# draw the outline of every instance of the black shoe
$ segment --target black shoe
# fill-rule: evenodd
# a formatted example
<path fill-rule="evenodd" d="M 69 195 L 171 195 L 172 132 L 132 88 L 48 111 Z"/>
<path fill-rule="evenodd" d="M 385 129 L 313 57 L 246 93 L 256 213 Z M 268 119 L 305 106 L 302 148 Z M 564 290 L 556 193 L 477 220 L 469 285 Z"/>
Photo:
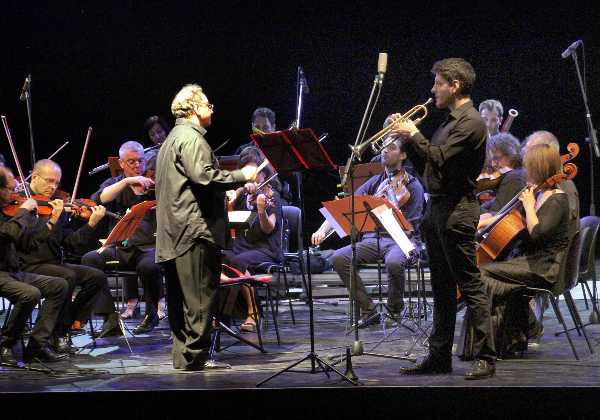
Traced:
<path fill-rule="evenodd" d="M 400 374 L 411 375 L 438 374 L 446 374 L 452 372 L 452 365 L 451 360 L 440 360 L 433 357 L 429 355 L 420 363 L 413 367 L 405 368 L 400 368 Z"/>
<path fill-rule="evenodd" d="M 53 340 L 52 346 L 56 353 L 60 354 L 75 355 L 79 351 L 78 347 L 74 346 L 70 338 L 68 337 L 58 337 Z"/>
<path fill-rule="evenodd" d="M 141 323 L 131 332 L 135 335 L 147 333 L 153 330 L 159 323 L 159 319 L 157 314 L 154 314 L 153 316 L 146 314 Z"/>
<path fill-rule="evenodd" d="M 68 358 L 68 354 L 58 354 L 47 345 L 41 348 L 32 348 L 28 347 L 25 349 L 24 356 L 25 361 L 29 363 L 37 361 L 47 363 L 57 362 Z"/>
<path fill-rule="evenodd" d="M 478 359 L 474 361 L 471 371 L 467 372 L 465 376 L 465 380 L 473 380 L 484 379 L 492 377 L 495 373 L 495 363 L 482 359 Z"/>
<path fill-rule="evenodd" d="M 115 313 L 111 313 L 103 323 L 102 328 L 100 332 L 94 334 L 94 338 L 100 338 L 118 336 L 122 336 L 123 334 L 120 326 L 119 319 L 119 314 Z"/>
<path fill-rule="evenodd" d="M 18 359 L 14 352 L 12 347 L 0 346 L 0 362 L 9 365 L 20 367 L 24 365 L 22 361 Z"/>
<path fill-rule="evenodd" d="M 194 372 L 197 371 L 214 370 L 218 370 L 231 369 L 231 365 L 213 360 L 208 360 L 203 363 L 191 365 L 184 368 L 184 371 Z"/>

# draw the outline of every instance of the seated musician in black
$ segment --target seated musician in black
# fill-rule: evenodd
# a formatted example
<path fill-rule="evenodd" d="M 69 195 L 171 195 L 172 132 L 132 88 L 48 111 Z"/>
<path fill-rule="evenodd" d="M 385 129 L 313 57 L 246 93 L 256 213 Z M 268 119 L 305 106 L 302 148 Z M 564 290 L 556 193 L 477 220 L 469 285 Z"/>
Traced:
<path fill-rule="evenodd" d="M 405 216 L 412 225 L 414 230 L 411 238 L 417 249 L 421 248 L 419 230 L 423 211 L 424 199 L 424 191 L 420 182 L 406 171 L 403 166 L 406 156 L 400 139 L 397 139 L 382 151 L 382 162 L 386 170 L 379 175 L 373 176 L 356 190 L 355 195 L 366 195 L 383 196 L 401 209 Z M 378 254 L 377 233 L 365 233 L 360 241 L 356 245 L 356 264 L 376 263 L 379 258 L 383 257 L 388 277 L 388 306 L 395 317 L 400 316 L 404 307 L 404 291 L 405 275 L 404 268 L 409 259 L 386 231 L 381 231 L 379 245 L 380 254 Z M 374 313 L 375 305 L 358 274 L 356 278 L 356 300 L 361 310 L 361 318 L 358 323 L 359 328 L 368 326 L 379 321 L 379 315 Z M 351 246 L 349 245 L 336 251 L 331 259 L 335 270 L 351 293 L 350 278 L 352 253 Z M 313 245 L 319 245 L 333 228 L 326 220 L 312 236 Z M 409 195 L 408 201 L 401 205 L 403 196 L 407 191 Z"/>
<path fill-rule="evenodd" d="M 492 302 L 493 313 L 498 313 L 498 307 L 506 306 L 503 310 L 504 325 L 497 330 L 496 336 L 501 338 L 501 342 L 505 343 L 505 348 L 498 351 L 504 353 L 516 350 L 522 350 L 528 339 L 529 323 L 529 306 L 527 300 L 519 296 L 508 302 L 514 290 L 524 286 L 551 288 L 558 281 L 559 273 L 570 243 L 569 232 L 572 221 L 570 217 L 569 201 L 567 195 L 556 185 L 543 187 L 536 197 L 533 192 L 533 187 L 524 191 L 519 198 L 523 205 L 526 230 L 522 255 L 505 261 L 487 263 L 481 269 L 481 276 Z M 524 166 L 527 172 L 528 185 L 534 186 L 543 184 L 546 179 L 562 172 L 562 165 L 559 153 L 556 149 L 546 144 L 539 144 L 528 148 L 524 158 Z"/>
<path fill-rule="evenodd" d="M 161 117 L 155 115 L 148 118 L 143 125 L 143 137 L 147 139 L 147 143 L 149 143 L 149 147 L 158 146 L 157 148 L 145 152 L 145 156 L 147 164 L 145 168 L 149 171 L 155 171 L 156 167 L 156 160 L 160 146 L 162 145 L 171 129 L 170 125 Z"/>
<path fill-rule="evenodd" d="M 107 261 L 119 261 L 118 269 L 134 269 L 142 280 L 146 310 L 145 316 L 138 326 L 133 330 L 134 334 L 148 333 L 158 325 L 159 321 L 157 310 L 159 299 L 163 293 L 161 268 L 155 262 L 155 248 L 156 214 L 154 210 L 149 210 L 139 226 L 134 236 L 118 246 L 112 246 L 100 253 L 93 251 L 89 252 L 83 256 L 82 263 L 105 270 Z M 153 180 L 145 176 L 145 159 L 142 145 L 134 141 L 128 141 L 121 146 L 119 152 L 119 163 L 124 173 L 109 179 L 102 183 L 98 191 L 91 196 L 92 200 L 104 204 L 109 211 L 124 215 L 127 209 L 141 202 L 154 199 L 154 192 L 147 190 L 155 185 Z M 137 296 L 137 280 L 125 284 L 126 288 L 125 292 L 129 311 L 133 312 L 138 303 Z M 116 223 L 111 220 L 111 230 Z M 104 299 L 111 299 L 108 295 Z"/>
<path fill-rule="evenodd" d="M 228 201 L 234 201 L 234 210 L 249 210 L 257 213 L 249 229 L 237 232 L 230 249 L 223 251 L 223 263 L 230 265 L 247 274 L 253 273 L 255 267 L 267 262 L 280 263 L 282 258 L 282 216 L 280 199 L 277 189 L 278 181 L 276 177 L 267 183 L 264 187 L 257 191 L 255 188 L 274 174 L 268 165 L 257 176 L 255 183 L 249 183 L 237 190 L 228 192 Z M 241 288 L 247 308 L 247 318 L 240 327 L 240 331 L 249 332 L 255 331 L 257 314 L 253 313 L 252 302 L 249 289 Z M 250 146 L 242 151 L 239 162 L 244 166 L 249 163 L 260 164 L 258 148 Z"/>
<path fill-rule="evenodd" d="M 37 209 L 36 200 L 28 199 L 20 207 L 14 217 L 7 216 L 0 210 L 0 297 L 7 299 L 14 305 L 3 329 L 0 339 L 0 361 L 15 365 L 20 363 L 12 348 L 18 341 L 35 306 L 44 298 L 24 354 L 25 361 L 56 362 L 67 356 L 58 354 L 49 346 L 49 339 L 54 329 L 62 306 L 67 296 L 69 287 L 67 281 L 61 278 L 22 272 L 14 243 L 20 240 L 23 233 L 30 230 L 36 233 L 36 237 L 40 238 L 49 231 L 50 226 L 39 226 L 37 218 L 31 213 Z M 16 182 L 10 170 L 0 165 L 0 209 L 5 209 L 11 201 L 10 196 L 16 186 Z M 33 241 L 30 245 L 33 250 L 36 245 Z"/>
<path fill-rule="evenodd" d="M 107 279 L 103 271 L 83 265 L 66 263 L 64 259 L 64 250 L 76 254 L 78 245 L 98 239 L 95 230 L 97 225 L 105 215 L 105 208 L 101 206 L 92 207 L 92 212 L 88 222 L 76 230 L 72 229 L 69 218 L 64 210 L 63 200 L 54 198 L 62 177 L 62 171 L 59 165 L 51 160 L 46 159 L 38 161 L 34 166 L 30 188 L 32 194 L 48 197 L 52 206 L 52 214 L 48 217 L 40 217 L 38 223 L 49 225 L 50 233 L 40 238 L 28 238 L 24 235 L 25 240 L 17 243 L 19 257 L 23 264 L 23 271 L 62 278 L 68 281 L 70 293 L 64 303 L 54 337 L 55 347 L 58 352 L 73 353 L 76 349 L 72 347 L 69 334 L 70 328 L 74 321 L 84 322 L 90 317 L 100 291 L 108 288 Z M 118 326 L 114 304 L 110 303 L 101 313 L 107 314 L 107 328 Z M 33 251 L 27 246 L 31 239 L 37 241 L 37 246 Z M 73 301 L 71 297 L 76 286 L 80 286 L 80 290 Z"/>
<path fill-rule="evenodd" d="M 521 148 L 520 141 L 515 137 L 508 133 L 499 133 L 488 138 L 490 151 L 491 165 L 494 171 L 501 179 L 494 193 L 494 198 L 482 204 L 481 209 L 482 213 L 479 220 L 478 229 L 483 228 L 493 221 L 493 216 L 525 187 L 526 181 L 525 171 L 522 167 Z"/>

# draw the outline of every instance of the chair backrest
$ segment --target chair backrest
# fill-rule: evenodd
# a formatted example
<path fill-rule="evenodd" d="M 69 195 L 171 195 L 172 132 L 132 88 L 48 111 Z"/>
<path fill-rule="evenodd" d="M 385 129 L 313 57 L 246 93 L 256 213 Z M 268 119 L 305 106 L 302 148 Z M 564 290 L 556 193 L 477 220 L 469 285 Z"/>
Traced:
<path fill-rule="evenodd" d="M 600 217 L 594 216 L 586 216 L 581 219 L 581 229 L 590 228 L 583 241 L 579 272 L 580 279 L 592 278 L 595 273 L 596 249 L 596 243 L 600 226 Z"/>
<path fill-rule="evenodd" d="M 568 248 L 561 271 L 561 277 L 557 283 L 558 288 L 553 291 L 558 294 L 566 290 L 570 290 L 578 284 L 579 272 L 579 263 L 581 255 L 583 240 L 589 231 L 589 227 L 586 227 L 575 234 Z"/>
<path fill-rule="evenodd" d="M 303 240 L 302 217 L 302 213 L 300 208 L 293 206 L 282 206 L 282 212 L 284 223 L 284 229 L 286 229 L 284 235 L 287 234 L 288 249 L 284 249 L 284 252 L 290 252 L 294 251 L 303 252 Z"/>

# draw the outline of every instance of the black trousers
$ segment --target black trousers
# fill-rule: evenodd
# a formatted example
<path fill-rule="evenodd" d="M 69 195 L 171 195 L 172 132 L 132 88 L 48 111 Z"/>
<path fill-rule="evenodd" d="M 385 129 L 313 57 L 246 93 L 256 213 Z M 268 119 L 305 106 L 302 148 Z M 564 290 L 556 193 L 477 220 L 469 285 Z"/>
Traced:
<path fill-rule="evenodd" d="M 0 272 L 0 296 L 8 299 L 13 305 L 11 312 L 0 339 L 0 345 L 4 347 L 12 347 L 22 334 L 28 318 L 37 304 L 44 298 L 28 343 L 28 348 L 40 348 L 46 346 L 50 336 L 54 329 L 61 309 L 68 294 L 69 287 L 67 281 L 62 278 L 47 276 L 24 272 L 12 273 Z"/>
<path fill-rule="evenodd" d="M 212 315 L 216 307 L 221 267 L 221 250 L 206 241 L 198 240 L 190 249 L 180 256 L 163 264 L 167 281 L 167 291 L 168 313 L 173 341 L 172 355 L 174 369 L 188 369 L 201 368 L 208 357 L 210 344 L 212 321 Z"/>
<path fill-rule="evenodd" d="M 88 265 L 102 270 L 106 270 L 106 261 L 119 261 L 118 269 L 131 270 L 135 270 L 141 278 L 144 290 L 144 299 L 146 303 L 146 314 L 152 316 L 156 313 L 159 299 L 165 293 L 162 293 L 162 273 L 160 265 L 155 263 L 155 248 L 144 250 L 134 247 L 123 248 L 121 247 L 110 247 L 100 254 L 95 251 L 88 252 L 82 258 L 82 264 Z M 96 308 L 96 313 L 104 313 L 111 312 L 110 308 L 113 304 L 108 286 L 101 293 Z M 125 284 L 126 290 L 126 298 L 137 297 L 137 279 L 128 279 Z"/>
<path fill-rule="evenodd" d="M 68 332 L 73 321 L 78 320 L 84 322 L 88 320 L 101 290 L 108 288 L 106 276 L 104 272 L 96 268 L 82 265 L 72 264 L 42 264 L 28 267 L 27 270 L 33 273 L 62 278 L 68 282 L 69 290 L 68 294 L 60 313 L 56 331 L 56 334 L 62 336 Z M 74 300 L 70 299 L 76 286 L 82 287 Z"/>
<path fill-rule="evenodd" d="M 450 360 L 455 330 L 457 304 L 456 289 L 458 285 L 472 316 L 471 320 L 474 330 L 474 357 L 495 361 L 496 355 L 493 337 L 491 331 L 490 304 L 476 263 L 475 250 L 475 235 L 480 211 L 478 203 L 474 197 L 468 196 L 459 198 L 443 197 L 431 197 L 428 201 L 422 229 L 429 257 L 434 306 L 433 330 L 429 340 L 430 346 L 430 354 L 434 357 Z"/>
<path fill-rule="evenodd" d="M 367 237 L 356 243 L 356 254 L 357 264 L 376 263 L 379 258 L 383 257 L 388 277 L 388 305 L 392 311 L 397 312 L 401 311 L 404 305 L 403 300 L 405 280 L 405 272 L 404 268 L 407 262 L 407 258 L 394 240 L 386 236 L 380 238 L 379 248 L 380 252 L 378 255 L 377 237 Z M 332 258 L 333 267 L 349 290 L 350 294 L 354 295 L 354 285 L 350 287 L 352 252 L 351 245 L 336 250 Z M 356 285 L 356 300 L 362 312 L 368 312 L 374 308 L 374 304 L 365 287 L 359 274 L 355 275 Z"/>

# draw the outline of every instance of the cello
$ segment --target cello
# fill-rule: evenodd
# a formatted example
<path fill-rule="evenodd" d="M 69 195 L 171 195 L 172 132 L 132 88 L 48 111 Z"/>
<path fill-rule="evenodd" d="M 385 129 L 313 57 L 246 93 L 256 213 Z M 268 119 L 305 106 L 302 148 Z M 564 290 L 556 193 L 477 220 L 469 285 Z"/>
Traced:
<path fill-rule="evenodd" d="M 519 197 L 523 191 L 521 191 L 506 204 L 498 213 L 494 222 L 487 226 L 478 233 L 477 238 L 478 245 L 477 250 L 477 262 L 478 266 L 500 259 L 512 248 L 512 246 L 526 228 L 526 224 L 523 216 L 520 211 L 522 206 Z M 579 152 L 579 146 L 574 143 L 570 143 L 567 147 L 569 153 L 561 156 L 563 164 L 563 173 L 554 175 L 541 184 L 535 187 L 534 192 L 535 194 L 544 188 L 553 186 L 565 180 L 572 180 L 577 174 L 577 166 L 568 162 L 577 156 Z"/>

